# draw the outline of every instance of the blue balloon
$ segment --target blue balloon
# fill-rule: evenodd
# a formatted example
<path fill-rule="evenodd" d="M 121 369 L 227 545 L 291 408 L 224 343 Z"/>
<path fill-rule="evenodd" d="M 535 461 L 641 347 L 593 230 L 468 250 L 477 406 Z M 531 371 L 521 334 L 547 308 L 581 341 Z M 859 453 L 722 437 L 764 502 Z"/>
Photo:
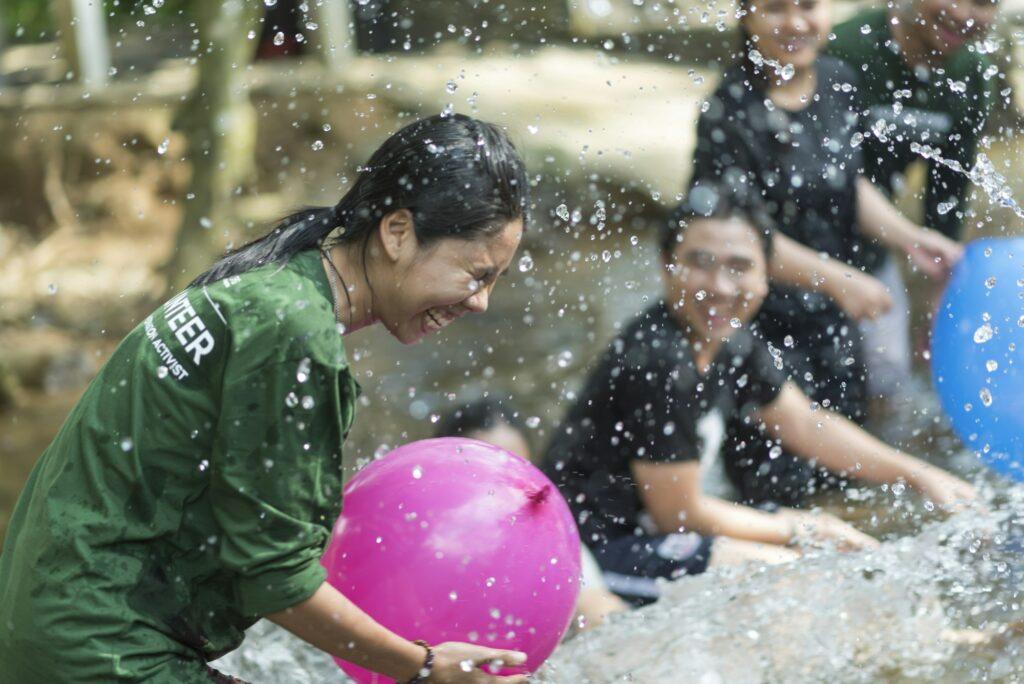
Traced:
<path fill-rule="evenodd" d="M 964 258 L 955 268 L 945 291 L 934 325 L 932 343 L 932 374 L 942 405 L 959 437 L 992 469 L 1015 480 L 1024 482 L 1024 338 L 1024 238 L 988 238 L 972 242 L 966 248 Z"/>

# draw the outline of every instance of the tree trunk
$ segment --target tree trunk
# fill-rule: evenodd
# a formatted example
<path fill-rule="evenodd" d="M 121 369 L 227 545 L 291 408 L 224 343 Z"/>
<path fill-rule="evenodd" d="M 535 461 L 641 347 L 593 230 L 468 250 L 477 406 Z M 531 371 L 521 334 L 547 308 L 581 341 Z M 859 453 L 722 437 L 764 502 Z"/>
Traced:
<path fill-rule="evenodd" d="M 244 72 L 255 51 L 255 41 L 249 38 L 249 32 L 257 29 L 262 3 L 249 0 L 210 0 L 199 4 L 198 30 L 201 49 L 198 62 L 199 75 L 195 90 L 178 115 L 175 126 L 185 132 L 188 140 L 188 155 L 192 168 L 192 176 L 174 252 L 165 269 L 169 290 L 178 291 L 205 269 L 223 252 L 234 216 L 232 209 L 232 194 L 253 169 L 257 120 L 244 83 Z"/>
<path fill-rule="evenodd" d="M 99 88 L 106 84 L 111 62 L 102 0 L 53 0 L 51 6 L 54 18 L 60 32 L 60 46 L 69 68 L 74 74 L 77 81 L 93 88 Z"/>

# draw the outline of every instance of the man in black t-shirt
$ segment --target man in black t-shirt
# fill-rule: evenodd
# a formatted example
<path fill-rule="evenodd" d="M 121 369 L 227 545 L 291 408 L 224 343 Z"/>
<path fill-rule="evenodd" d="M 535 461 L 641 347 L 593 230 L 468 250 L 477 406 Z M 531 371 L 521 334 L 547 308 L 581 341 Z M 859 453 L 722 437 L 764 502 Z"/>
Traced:
<path fill-rule="evenodd" d="M 725 423 L 740 416 L 780 445 L 829 469 L 880 482 L 906 481 L 943 506 L 975 498 L 973 487 L 932 466 L 887 447 L 841 416 L 813 410 L 808 399 L 785 375 L 780 353 L 744 329 L 766 296 L 771 234 L 757 227 L 769 225 L 752 200 L 725 186 L 710 184 L 693 189 L 687 203 L 662 234 L 665 298 L 625 326 L 594 369 L 545 454 L 544 469 L 564 494 L 578 522 L 584 543 L 592 549 L 610 589 L 637 605 L 657 599 L 656 580 L 703 572 L 709 565 L 753 560 L 779 562 L 795 558 L 795 552 L 781 547 L 808 535 L 849 549 L 870 546 L 875 541 L 834 517 L 782 509 L 772 515 L 707 495 L 701 488 L 702 473 L 713 465 L 725 435 Z"/>

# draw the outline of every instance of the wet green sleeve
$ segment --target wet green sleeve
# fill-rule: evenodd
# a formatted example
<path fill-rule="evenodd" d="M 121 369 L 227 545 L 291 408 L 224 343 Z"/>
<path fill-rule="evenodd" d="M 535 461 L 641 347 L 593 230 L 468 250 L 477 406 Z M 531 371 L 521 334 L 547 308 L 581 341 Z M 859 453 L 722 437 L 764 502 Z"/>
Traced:
<path fill-rule="evenodd" d="M 305 358 L 266 365 L 236 378 L 225 378 L 217 447 L 211 465 L 211 497 L 213 513 L 222 531 L 218 552 L 223 565 L 238 575 L 236 598 L 244 615 L 266 615 L 292 606 L 310 597 L 326 578 L 319 560 L 329 538 L 329 529 L 340 505 L 341 439 L 338 428 L 338 372 Z"/>

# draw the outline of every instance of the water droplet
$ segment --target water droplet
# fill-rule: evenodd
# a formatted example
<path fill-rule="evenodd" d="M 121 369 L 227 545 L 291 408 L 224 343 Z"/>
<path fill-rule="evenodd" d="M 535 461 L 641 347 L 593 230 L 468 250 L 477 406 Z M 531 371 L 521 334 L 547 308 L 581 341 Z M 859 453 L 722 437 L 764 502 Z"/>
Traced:
<path fill-rule="evenodd" d="M 278 31 L 274 36 L 272 41 L 275 46 L 279 46 L 283 45 L 285 39 L 284 32 Z"/>
<path fill-rule="evenodd" d="M 296 373 L 296 378 L 299 383 L 305 383 L 309 378 L 311 366 L 311 359 L 305 356 L 299 363 Z"/>
<path fill-rule="evenodd" d="M 781 446 L 777 445 L 772 446 L 769 452 L 769 458 L 773 460 L 778 458 L 782 454 L 782 450 Z"/>
<path fill-rule="evenodd" d="M 273 7 L 277 4 L 277 0 L 264 0 L 264 3 L 267 8 Z"/>
<path fill-rule="evenodd" d="M 157 148 L 157 152 L 160 156 L 167 152 L 170 142 L 169 138 L 165 138 L 159 144 Z"/>
<path fill-rule="evenodd" d="M 526 419 L 525 423 L 529 428 L 533 429 L 537 428 L 540 424 L 540 418 L 536 416 L 531 416 Z"/>
<path fill-rule="evenodd" d="M 419 466 L 415 466 L 412 470 L 412 477 L 417 480 L 422 478 L 423 474 L 422 468 Z"/>
<path fill-rule="evenodd" d="M 50 283 L 47 288 L 48 293 L 51 295 L 55 295 L 58 291 L 58 286 L 54 283 Z"/>
<path fill-rule="evenodd" d="M 315 401 L 313 397 L 309 395 L 304 395 L 301 400 L 301 405 L 303 409 L 308 410 L 313 409 L 315 405 Z"/>
<path fill-rule="evenodd" d="M 205 472 L 209 467 L 210 463 L 208 459 L 204 459 L 199 462 L 198 468 L 200 472 Z"/>
<path fill-rule="evenodd" d="M 694 296 L 697 301 L 703 301 L 706 297 L 707 295 L 705 290 L 701 289 L 696 292 Z"/>
<path fill-rule="evenodd" d="M 467 673 L 472 672 L 475 666 L 473 660 L 468 659 L 460 661 L 459 666 L 461 670 Z"/>
<path fill-rule="evenodd" d="M 453 590 L 449 594 L 449 598 L 451 601 L 455 601 L 459 598 L 457 592 Z"/>
<path fill-rule="evenodd" d="M 662 431 L 664 435 L 669 436 L 675 433 L 675 425 L 673 421 L 669 421 L 664 424 Z"/>
<path fill-rule="evenodd" d="M 986 322 L 984 323 L 974 332 L 973 339 L 975 343 L 980 344 L 987 342 L 993 337 L 993 330 L 990 324 Z"/>
<path fill-rule="evenodd" d="M 794 339 L 792 335 L 785 335 L 783 342 L 784 346 L 788 348 L 792 348 L 795 343 Z"/>
<path fill-rule="evenodd" d="M 128 452 L 133 449 L 134 443 L 131 437 L 124 437 L 120 442 L 120 447 L 124 452 Z"/>
<path fill-rule="evenodd" d="M 998 362 L 994 360 L 988 360 L 986 363 L 986 368 L 988 372 L 995 372 L 998 368 Z"/>
<path fill-rule="evenodd" d="M 523 254 L 518 263 L 518 268 L 520 272 L 527 272 L 531 270 L 534 266 L 534 261 L 531 255 L 528 252 Z"/>
<path fill-rule="evenodd" d="M 447 94 L 454 94 L 458 88 L 458 84 L 453 80 L 448 80 L 445 87 Z"/>
<path fill-rule="evenodd" d="M 564 221 L 569 221 L 570 215 L 568 207 L 564 203 L 556 206 L 555 212 L 558 217 Z"/>
<path fill-rule="evenodd" d="M 289 392 L 285 398 L 285 403 L 287 407 L 292 408 L 296 407 L 299 402 L 298 396 L 293 392 Z"/>
<path fill-rule="evenodd" d="M 981 400 L 983 405 L 987 407 L 992 405 L 993 399 L 991 392 L 988 388 L 982 388 L 979 393 L 979 396 Z"/>
<path fill-rule="evenodd" d="M 985 286 L 987 289 L 991 289 L 995 286 L 997 281 L 995 277 L 989 277 L 989 278 L 985 280 Z"/>
<path fill-rule="evenodd" d="M 733 317 L 730 321 L 730 326 L 735 329 L 742 327 L 742 322 L 739 318 Z"/>
<path fill-rule="evenodd" d="M 539 131 L 539 127 L 535 125 L 527 125 L 527 129 L 530 134 L 534 134 L 534 135 Z"/>
<path fill-rule="evenodd" d="M 630 244 L 636 247 L 639 243 L 639 238 L 637 235 L 634 235 L 630 236 Z"/>
<path fill-rule="evenodd" d="M 322 140 L 318 139 L 312 142 L 311 147 L 312 151 L 319 151 L 324 148 L 324 144 Z"/>
<path fill-rule="evenodd" d="M 782 79 L 786 81 L 790 80 L 794 77 L 795 73 L 795 67 L 791 64 L 786 64 L 779 71 L 779 75 Z"/>
<path fill-rule="evenodd" d="M 169 371 L 167 367 L 163 365 L 159 365 L 156 370 L 156 374 L 159 379 L 163 379 L 168 375 Z"/>
<path fill-rule="evenodd" d="M 489 588 L 494 586 L 497 580 L 493 577 L 488 577 L 485 581 L 485 586 Z"/>

